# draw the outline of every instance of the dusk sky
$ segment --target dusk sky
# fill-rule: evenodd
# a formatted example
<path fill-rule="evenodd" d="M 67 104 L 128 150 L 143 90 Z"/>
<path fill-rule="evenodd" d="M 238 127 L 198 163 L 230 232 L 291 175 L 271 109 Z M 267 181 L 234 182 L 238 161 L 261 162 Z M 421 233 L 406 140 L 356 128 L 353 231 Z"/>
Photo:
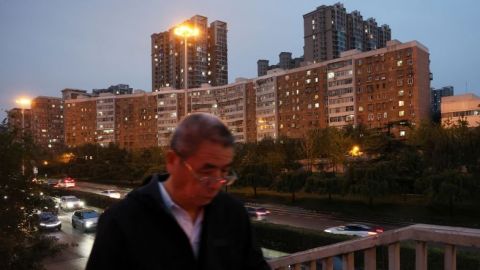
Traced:
<path fill-rule="evenodd" d="M 283 0 L 201 0 L 176 1 L 156 0 L 83 0 L 79 1 L 57 0 L 0 0 L 0 120 L 5 117 L 4 111 L 15 106 L 14 99 L 20 95 L 35 96 L 60 96 L 62 88 L 76 88 L 90 91 L 94 88 L 102 88 L 121 83 L 128 84 L 135 89 L 151 90 L 150 34 L 163 31 L 197 14 L 207 16 L 209 21 L 222 20 L 228 23 L 228 45 L 229 81 L 233 82 L 238 77 L 256 78 L 256 60 L 269 59 L 271 64 L 277 64 L 280 51 L 291 51 L 295 58 L 303 54 L 303 15 L 323 4 L 331 5 L 339 1 Z M 480 0 L 403 0 L 344 0 L 343 3 L 348 12 L 359 10 L 364 18 L 374 17 L 379 25 L 388 24 L 392 30 L 392 38 L 402 42 L 417 40 L 429 48 L 433 76 L 432 87 L 455 86 L 455 94 L 470 92 L 480 94 L 479 54 L 476 53 L 480 47 L 479 20 Z"/>

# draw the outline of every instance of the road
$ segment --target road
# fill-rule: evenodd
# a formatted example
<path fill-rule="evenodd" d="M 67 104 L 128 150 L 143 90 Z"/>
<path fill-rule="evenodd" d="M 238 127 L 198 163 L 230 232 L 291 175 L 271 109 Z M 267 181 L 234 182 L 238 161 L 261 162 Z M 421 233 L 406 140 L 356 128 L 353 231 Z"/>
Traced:
<path fill-rule="evenodd" d="M 48 270 L 67 269 L 84 269 L 95 237 L 95 233 L 83 233 L 72 228 L 71 223 L 71 218 L 72 212 L 67 212 L 61 211 L 59 217 L 62 222 L 62 231 L 49 233 L 53 236 L 58 237 L 61 243 L 68 243 L 70 246 L 59 255 L 53 258 L 45 260 L 45 266 Z M 331 214 L 315 212 L 296 207 L 291 207 L 269 204 L 264 204 L 260 205 L 254 205 L 267 208 L 272 213 L 263 221 L 272 223 L 323 231 L 326 228 L 352 222 L 375 223 L 375 221 L 363 220 L 355 220 L 343 217 L 341 218 Z M 78 182 L 74 189 L 99 194 L 102 190 L 111 189 L 119 191 L 123 196 L 128 193 L 131 189 L 108 185 L 84 182 Z M 405 223 L 390 223 L 386 222 L 378 223 L 375 224 L 381 226 L 387 230 L 410 225 Z"/>

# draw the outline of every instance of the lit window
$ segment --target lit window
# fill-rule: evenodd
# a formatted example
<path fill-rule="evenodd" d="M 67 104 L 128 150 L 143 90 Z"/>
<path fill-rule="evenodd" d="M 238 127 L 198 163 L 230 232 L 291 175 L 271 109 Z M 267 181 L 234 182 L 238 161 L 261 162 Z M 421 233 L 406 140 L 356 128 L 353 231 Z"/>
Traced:
<path fill-rule="evenodd" d="M 319 103 L 315 103 L 315 108 L 319 108 Z"/>
<path fill-rule="evenodd" d="M 398 96 L 403 96 L 404 94 L 404 90 L 399 90 L 398 92 Z"/>
<path fill-rule="evenodd" d="M 311 83 L 311 79 L 307 79 L 306 82 L 307 84 Z"/>
<path fill-rule="evenodd" d="M 317 99 L 320 97 L 317 95 L 316 94 L 314 98 Z"/>
<path fill-rule="evenodd" d="M 405 101 L 401 100 L 399 101 L 398 102 L 398 106 L 400 107 L 404 106 L 404 102 Z"/>
<path fill-rule="evenodd" d="M 383 115 L 385 119 L 389 116 L 388 115 L 387 112 L 384 112 L 384 115 Z"/>
<path fill-rule="evenodd" d="M 318 82 L 318 77 L 316 77 L 315 80 L 315 82 Z"/>
<path fill-rule="evenodd" d="M 359 106 L 358 109 L 359 112 L 363 112 L 364 110 L 363 106 Z"/>
<path fill-rule="evenodd" d="M 316 38 L 316 36 L 314 35 L 312 35 L 312 39 L 315 40 Z"/>
<path fill-rule="evenodd" d="M 287 90 L 286 95 L 287 96 L 289 96 L 289 92 Z"/>
<path fill-rule="evenodd" d="M 398 113 L 400 117 L 404 116 L 405 114 L 406 113 L 402 110 L 403 111 L 399 111 L 399 113 Z"/>
<path fill-rule="evenodd" d="M 400 60 L 398 61 L 397 62 L 397 67 L 398 67 L 402 66 L 403 62 L 404 61 Z"/>
<path fill-rule="evenodd" d="M 335 73 L 333 72 L 328 72 L 327 76 L 329 80 L 330 79 L 331 79 L 335 77 Z"/>
<path fill-rule="evenodd" d="M 406 131 L 402 130 L 401 132 L 400 130 L 400 136 L 402 137 L 406 136 Z"/>
<path fill-rule="evenodd" d="M 309 69 L 306 74 L 307 76 L 311 75 L 311 71 Z"/>
<path fill-rule="evenodd" d="M 297 88 L 296 92 L 297 96 L 299 94 L 299 90 Z M 298 103 L 298 98 L 297 101 Z"/>

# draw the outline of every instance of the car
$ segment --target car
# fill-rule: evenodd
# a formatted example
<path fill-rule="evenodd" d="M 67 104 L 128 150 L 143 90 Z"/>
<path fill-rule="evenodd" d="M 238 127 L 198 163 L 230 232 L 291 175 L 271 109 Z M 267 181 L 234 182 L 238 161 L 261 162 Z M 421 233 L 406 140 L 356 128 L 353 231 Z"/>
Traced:
<path fill-rule="evenodd" d="M 254 217 L 258 219 L 262 219 L 266 217 L 266 216 L 270 214 L 270 210 L 269 212 L 266 208 L 260 207 L 258 207 L 246 206 L 246 209 L 249 215 L 249 216 Z"/>
<path fill-rule="evenodd" d="M 374 227 L 369 225 L 356 223 L 354 224 L 348 224 L 341 226 L 333 227 L 325 229 L 324 232 L 335 234 L 349 235 L 362 237 L 376 235 L 382 233 L 383 233 L 384 229 L 380 227 Z"/>
<path fill-rule="evenodd" d="M 60 231 L 62 226 L 61 222 L 56 214 L 52 212 L 42 212 L 38 214 L 38 223 L 39 229 L 44 230 L 56 230 Z"/>
<path fill-rule="evenodd" d="M 101 195 L 104 195 L 109 197 L 112 198 L 120 199 L 121 197 L 121 195 L 118 191 L 114 190 L 103 190 L 105 191 L 101 191 Z"/>
<path fill-rule="evenodd" d="M 46 182 L 47 185 L 51 187 L 56 187 L 58 185 L 59 181 L 58 179 L 48 179 Z"/>
<path fill-rule="evenodd" d="M 74 212 L 72 216 L 72 226 L 74 229 L 78 229 L 82 231 L 84 231 L 95 230 L 97 226 L 99 215 L 100 214 L 96 211 L 91 209 L 82 209 L 84 210 L 79 210 Z"/>
<path fill-rule="evenodd" d="M 63 188 L 75 187 L 76 184 L 74 179 L 70 177 L 67 177 L 61 180 L 57 183 L 56 187 Z"/>
<path fill-rule="evenodd" d="M 74 196 L 63 196 L 61 197 L 60 198 L 60 208 L 63 210 L 69 210 L 80 209 L 84 207 L 84 202 Z"/>

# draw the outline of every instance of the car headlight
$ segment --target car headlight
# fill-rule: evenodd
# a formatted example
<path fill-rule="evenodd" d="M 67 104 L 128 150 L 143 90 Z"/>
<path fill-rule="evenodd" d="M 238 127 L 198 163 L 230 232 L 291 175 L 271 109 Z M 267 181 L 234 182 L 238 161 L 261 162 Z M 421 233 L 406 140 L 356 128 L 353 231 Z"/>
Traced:
<path fill-rule="evenodd" d="M 87 228 L 91 227 L 93 224 L 93 222 L 91 221 L 86 221 L 85 225 L 86 225 Z"/>
<path fill-rule="evenodd" d="M 84 207 L 85 203 L 82 201 L 80 201 L 79 204 L 81 207 Z"/>
<path fill-rule="evenodd" d="M 73 202 L 67 202 L 67 207 L 69 208 L 73 208 L 74 205 Z"/>

